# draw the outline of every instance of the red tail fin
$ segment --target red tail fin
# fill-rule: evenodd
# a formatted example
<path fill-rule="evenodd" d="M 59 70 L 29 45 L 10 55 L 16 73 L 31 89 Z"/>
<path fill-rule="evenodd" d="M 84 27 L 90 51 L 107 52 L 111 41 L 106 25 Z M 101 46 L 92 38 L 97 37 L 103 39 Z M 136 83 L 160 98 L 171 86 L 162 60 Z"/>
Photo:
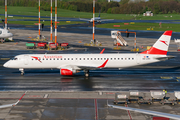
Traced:
<path fill-rule="evenodd" d="M 145 51 L 139 54 L 155 54 L 166 55 L 168 50 L 169 45 L 172 33 L 172 31 L 165 31 L 164 33 L 156 42 L 150 49 Z"/>

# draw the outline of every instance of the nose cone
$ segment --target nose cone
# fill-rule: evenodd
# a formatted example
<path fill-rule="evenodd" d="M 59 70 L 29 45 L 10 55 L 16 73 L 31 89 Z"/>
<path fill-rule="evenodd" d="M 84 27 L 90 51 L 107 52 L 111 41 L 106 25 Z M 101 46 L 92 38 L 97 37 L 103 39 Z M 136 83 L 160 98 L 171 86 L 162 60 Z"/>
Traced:
<path fill-rule="evenodd" d="M 8 33 L 9 38 L 10 37 L 13 37 L 13 34 L 12 33 Z"/>
<path fill-rule="evenodd" d="M 2 66 L 7 67 L 8 67 L 9 63 L 10 62 L 7 62 Z"/>

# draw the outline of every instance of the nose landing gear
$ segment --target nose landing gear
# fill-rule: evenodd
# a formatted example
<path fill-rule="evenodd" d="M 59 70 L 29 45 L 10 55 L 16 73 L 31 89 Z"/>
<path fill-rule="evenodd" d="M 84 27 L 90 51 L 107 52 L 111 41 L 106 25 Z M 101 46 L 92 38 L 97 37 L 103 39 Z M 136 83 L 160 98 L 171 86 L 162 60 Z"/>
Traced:
<path fill-rule="evenodd" d="M 21 75 L 23 76 L 24 74 L 24 70 L 25 69 L 21 68 L 18 70 L 21 71 Z"/>

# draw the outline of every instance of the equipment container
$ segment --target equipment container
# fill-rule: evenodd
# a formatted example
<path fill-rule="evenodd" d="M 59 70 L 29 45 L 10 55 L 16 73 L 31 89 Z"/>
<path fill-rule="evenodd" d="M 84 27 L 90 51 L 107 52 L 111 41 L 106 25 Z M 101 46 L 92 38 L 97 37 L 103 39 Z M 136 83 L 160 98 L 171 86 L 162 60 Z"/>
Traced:
<path fill-rule="evenodd" d="M 130 92 L 129 90 L 129 99 L 130 103 L 132 101 L 138 101 L 139 99 L 139 91 L 135 90 L 131 90 Z"/>
<path fill-rule="evenodd" d="M 174 91 L 174 94 L 176 98 L 177 102 L 178 103 L 179 103 L 180 97 L 180 91 Z"/>
<path fill-rule="evenodd" d="M 128 104 L 128 96 L 126 94 L 116 93 L 115 92 L 115 97 L 114 104 Z"/>
<path fill-rule="evenodd" d="M 165 95 L 165 92 L 163 91 L 150 91 L 151 95 L 152 98 L 155 99 L 164 99 Z"/>

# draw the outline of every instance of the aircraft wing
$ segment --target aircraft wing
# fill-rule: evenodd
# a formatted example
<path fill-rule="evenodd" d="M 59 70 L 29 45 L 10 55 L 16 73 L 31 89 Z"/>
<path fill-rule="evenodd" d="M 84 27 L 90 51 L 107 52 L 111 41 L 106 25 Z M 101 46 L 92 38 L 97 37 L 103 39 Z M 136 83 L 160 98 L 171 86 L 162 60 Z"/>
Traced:
<path fill-rule="evenodd" d="M 102 19 L 99 21 L 110 21 L 115 19 Z"/>
<path fill-rule="evenodd" d="M 95 66 L 81 65 L 66 65 L 58 67 L 58 69 L 65 68 L 71 68 L 77 70 L 94 70 L 99 68 Z"/>
<path fill-rule="evenodd" d="M 0 109 L 2 108 L 5 108 L 15 106 L 15 103 L 12 104 L 2 105 L 1 104 Z"/>
<path fill-rule="evenodd" d="M 91 70 L 100 69 L 105 67 L 109 59 L 106 60 L 106 61 L 99 66 L 95 65 L 67 65 L 59 66 L 58 69 L 65 68 L 70 68 L 78 70 L 78 69 L 85 70 Z"/>
<path fill-rule="evenodd" d="M 0 109 L 3 108 L 11 107 L 17 105 L 19 102 L 23 97 L 26 93 L 28 91 L 26 91 L 19 100 L 15 103 L 3 105 L 0 106 Z"/>
<path fill-rule="evenodd" d="M 81 20 L 86 21 L 90 21 L 90 19 L 78 18 Z"/>
<path fill-rule="evenodd" d="M 93 70 L 98 69 L 98 67 L 92 66 L 77 66 L 81 69 L 86 70 Z"/>
<path fill-rule="evenodd" d="M 168 56 L 164 57 L 156 57 L 155 59 L 163 61 L 168 60 L 176 57 L 174 56 Z"/>
<path fill-rule="evenodd" d="M 178 115 L 166 113 L 159 112 L 147 110 L 134 108 L 128 107 L 126 107 L 114 105 L 107 104 L 108 106 L 114 108 L 119 109 L 132 111 L 146 114 L 157 116 L 169 118 L 176 120 L 179 120 L 180 116 L 180 115 Z"/>

